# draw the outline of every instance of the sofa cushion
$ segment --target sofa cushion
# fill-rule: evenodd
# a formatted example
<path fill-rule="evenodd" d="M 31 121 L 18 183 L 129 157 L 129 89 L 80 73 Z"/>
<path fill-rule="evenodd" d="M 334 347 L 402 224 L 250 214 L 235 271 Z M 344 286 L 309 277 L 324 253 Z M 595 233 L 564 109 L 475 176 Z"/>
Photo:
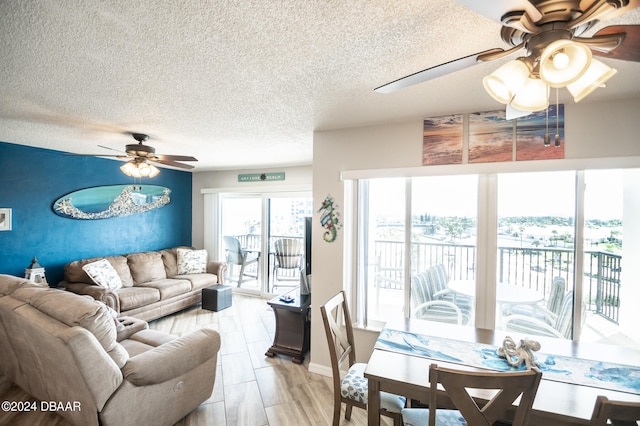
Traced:
<path fill-rule="evenodd" d="M 123 288 L 117 291 L 120 301 L 120 310 L 121 312 L 129 310 L 156 302 L 160 300 L 160 293 L 158 289 L 147 287 L 141 287 L 136 286 L 128 288 Z"/>
<path fill-rule="evenodd" d="M 88 297 L 83 297 L 69 292 L 48 288 L 24 287 L 14 291 L 12 296 L 29 304 L 43 313 L 69 326 L 80 326 L 93 334 L 100 344 L 121 369 L 126 362 L 129 356 L 122 346 L 116 342 L 116 327 L 112 317 L 105 305 Z"/>
<path fill-rule="evenodd" d="M 207 273 L 201 274 L 189 274 L 176 276 L 175 278 L 178 278 L 188 280 L 191 282 L 191 289 L 195 290 L 207 287 L 218 284 L 218 279 L 215 274 Z"/>
<path fill-rule="evenodd" d="M 105 259 L 102 259 L 98 261 L 86 264 L 82 268 L 95 283 L 106 288 L 116 290 L 122 287 L 122 281 L 117 272 L 110 262 Z"/>
<path fill-rule="evenodd" d="M 192 250 L 180 248 L 177 251 L 177 263 L 178 275 L 204 273 L 206 272 L 207 254 L 207 250 Z"/>
<path fill-rule="evenodd" d="M 190 281 L 178 279 L 167 278 L 164 279 L 152 281 L 145 283 L 144 287 L 148 287 L 156 289 L 160 292 L 160 299 L 163 300 L 182 294 L 187 293 L 191 291 L 191 285 Z"/>
<path fill-rule="evenodd" d="M 30 281 L 26 279 L 9 275 L 4 274 L 0 274 L 0 296 L 12 294 L 15 290 L 21 287 L 28 287 L 36 285 Z"/>
<path fill-rule="evenodd" d="M 123 287 L 129 287 L 133 286 L 133 281 L 127 261 L 127 258 L 123 256 L 108 256 L 104 257 L 98 257 L 85 259 L 71 262 L 66 264 L 64 268 L 64 280 L 71 283 L 82 283 L 95 284 L 93 281 L 82 268 L 84 265 L 104 259 L 108 260 L 116 271 L 122 282 Z"/>
<path fill-rule="evenodd" d="M 167 278 L 162 260 L 162 256 L 160 252 L 142 252 L 138 253 L 134 253 L 126 256 L 131 274 L 133 278 L 134 285 L 144 284 L 151 281 Z"/>

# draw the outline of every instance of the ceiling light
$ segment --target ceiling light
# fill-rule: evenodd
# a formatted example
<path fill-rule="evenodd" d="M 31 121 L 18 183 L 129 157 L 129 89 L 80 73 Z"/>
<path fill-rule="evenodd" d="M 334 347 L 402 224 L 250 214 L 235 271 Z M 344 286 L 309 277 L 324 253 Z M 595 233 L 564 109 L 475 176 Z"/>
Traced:
<path fill-rule="evenodd" d="M 545 45 L 544 40 L 529 47 L 529 56 L 516 59 L 501 66 L 483 79 L 483 84 L 488 94 L 497 101 L 507 105 L 507 117 L 520 117 L 524 113 L 544 110 L 549 104 L 548 98 L 551 87 L 555 88 L 566 87 L 577 102 L 583 99 L 615 75 L 616 70 L 593 58 L 590 47 L 563 37 Z"/>
<path fill-rule="evenodd" d="M 563 39 L 552 42 L 544 49 L 540 58 L 539 72 L 541 80 L 551 87 L 564 87 L 569 84 L 574 82 L 584 74 L 589 67 L 592 57 L 591 49 L 584 44 L 575 42 L 570 40 Z"/>
<path fill-rule="evenodd" d="M 160 171 L 153 165 L 146 162 L 146 160 L 136 158 L 124 164 L 120 168 L 125 175 L 130 176 L 137 178 L 147 177 L 152 178 L 158 175 Z"/>
<path fill-rule="evenodd" d="M 549 103 L 549 88 L 541 79 L 533 77 L 529 77 L 525 83 L 512 100 L 511 105 L 514 108 L 521 111 L 528 111 L 532 112 L 537 111 L 541 111 L 547 108 Z"/>
<path fill-rule="evenodd" d="M 517 59 L 509 62 L 503 65 L 488 76 L 483 79 L 483 83 L 486 90 L 496 101 L 507 105 L 513 98 L 518 91 L 526 82 L 530 72 L 529 67 L 521 60 Z"/>
<path fill-rule="evenodd" d="M 578 102 L 583 99 L 599 87 L 605 86 L 603 84 L 616 74 L 617 70 L 609 67 L 605 64 L 598 60 L 592 58 L 591 65 L 581 78 L 567 86 L 568 91 L 574 96 L 574 101 Z"/>

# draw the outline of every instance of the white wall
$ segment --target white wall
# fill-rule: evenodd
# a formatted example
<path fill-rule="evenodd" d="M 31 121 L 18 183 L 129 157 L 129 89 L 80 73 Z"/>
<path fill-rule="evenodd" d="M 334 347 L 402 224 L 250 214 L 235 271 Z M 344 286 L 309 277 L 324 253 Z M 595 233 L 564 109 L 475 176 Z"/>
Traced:
<path fill-rule="evenodd" d="M 193 173 L 192 194 L 193 203 L 192 216 L 193 225 L 192 238 L 192 246 L 199 248 L 205 247 L 205 228 L 204 214 L 205 210 L 203 190 L 210 189 L 223 189 L 230 191 L 261 193 L 266 188 L 274 189 L 296 187 L 306 187 L 310 190 L 312 183 L 312 166 L 300 166 L 298 167 L 286 167 L 263 169 L 234 170 Z M 275 172 L 285 172 L 285 181 L 261 182 L 238 182 L 238 175 L 249 173 L 272 173 Z"/>
<path fill-rule="evenodd" d="M 335 198 L 339 211 L 344 212 L 344 185 L 340 178 L 340 172 L 347 170 L 400 168 L 409 167 L 421 167 L 423 119 L 414 119 L 406 122 L 340 130 L 315 132 L 314 137 L 313 188 L 314 207 L 316 211 L 326 196 L 330 195 Z M 640 109 L 640 99 L 628 99 L 616 101 L 571 104 L 565 104 L 565 159 L 619 157 L 622 164 L 623 157 L 640 156 L 640 121 L 637 113 Z M 322 230 L 319 225 L 319 215 L 315 213 L 313 236 L 313 282 L 312 299 L 311 370 L 318 372 L 327 372 L 330 364 L 322 321 L 318 307 L 329 298 L 343 288 L 344 228 L 340 231 L 336 241 L 329 243 L 322 241 Z M 356 330 L 357 354 L 359 361 L 366 362 L 376 338 L 376 332 Z M 533 162 L 515 163 L 493 163 L 484 165 L 483 172 L 492 173 L 520 167 L 531 168 Z M 472 165 L 454 166 L 462 173 L 472 169 Z M 457 114 L 462 111 L 450 111 Z"/>

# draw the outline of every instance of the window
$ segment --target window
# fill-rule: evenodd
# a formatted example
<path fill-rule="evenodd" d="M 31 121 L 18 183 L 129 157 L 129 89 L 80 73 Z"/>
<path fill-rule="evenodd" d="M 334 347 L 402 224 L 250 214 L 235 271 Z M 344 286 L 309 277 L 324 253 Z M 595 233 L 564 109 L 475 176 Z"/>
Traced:
<path fill-rule="evenodd" d="M 362 310 L 358 315 L 362 321 L 373 324 L 378 324 L 391 318 L 403 316 L 404 298 L 405 256 L 406 202 L 405 193 L 406 179 L 372 179 L 361 181 L 359 185 L 358 233 L 359 237 L 358 244 L 358 298 L 366 302 L 359 304 Z"/>
<path fill-rule="evenodd" d="M 545 336 L 572 338 L 573 303 L 575 275 L 575 240 L 576 172 L 565 172 L 549 172 L 502 174 L 498 176 L 498 235 L 496 307 L 496 328 L 518 331 L 533 335 L 546 329 Z M 523 315 L 533 320 L 522 319 L 513 315 Z"/>
<path fill-rule="evenodd" d="M 413 316 L 434 318 L 449 321 L 452 314 L 438 310 L 446 308 L 445 304 L 434 308 L 423 305 L 433 298 L 462 306 L 463 324 L 473 324 L 472 305 L 461 296 L 456 302 L 454 295 L 442 297 L 431 295 L 432 291 L 425 288 L 433 285 L 446 286 L 448 280 L 466 281 L 474 286 L 475 244 L 477 221 L 477 176 L 449 176 L 410 179 L 399 178 L 360 180 L 359 185 L 358 220 L 358 299 L 367 302 L 360 304 L 359 319 L 368 325 L 380 325 L 393 317 Z M 443 268 L 439 277 L 447 281 L 424 278 L 431 267 Z"/>
<path fill-rule="evenodd" d="M 357 200 L 354 283 L 356 320 L 364 327 L 381 327 L 388 319 L 424 315 L 413 310 L 420 304 L 417 277 L 436 267 L 450 291 L 441 293 L 439 299 L 453 303 L 462 311 L 464 324 L 532 333 L 525 326 L 506 321 L 506 317 L 527 315 L 546 323 L 563 337 L 581 340 L 620 343 L 639 348 L 640 342 L 629 338 L 636 334 L 634 325 L 640 318 L 633 303 L 640 295 L 640 290 L 633 284 L 640 272 L 633 255 L 640 250 L 640 176 L 640 170 L 625 169 L 444 176 L 357 179 Z M 622 252 L 623 227 L 627 237 L 625 245 L 626 263 Z M 545 317 L 544 309 L 551 311 L 553 316 Z M 557 318 L 566 314 L 565 321 Z"/>

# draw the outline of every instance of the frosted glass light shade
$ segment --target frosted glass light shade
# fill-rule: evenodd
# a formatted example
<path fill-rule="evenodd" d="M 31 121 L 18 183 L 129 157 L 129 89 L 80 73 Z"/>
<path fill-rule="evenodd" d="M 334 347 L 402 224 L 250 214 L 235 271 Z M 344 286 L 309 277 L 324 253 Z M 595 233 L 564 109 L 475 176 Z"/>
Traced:
<path fill-rule="evenodd" d="M 592 59 L 592 53 L 588 46 L 569 40 L 558 40 L 549 44 L 544 50 L 540 58 L 540 67 L 539 71 L 541 80 L 551 87 L 563 87 L 578 80 L 588 69 Z M 556 54 L 561 57 L 555 58 Z"/>
<path fill-rule="evenodd" d="M 574 102 L 578 102 L 590 94 L 616 74 L 617 70 L 609 67 L 605 64 L 598 60 L 592 59 L 590 68 L 583 74 L 583 76 L 573 83 L 568 85 L 567 89 L 574 98 Z"/>
<path fill-rule="evenodd" d="M 518 92 L 513 99 L 511 106 L 516 109 L 522 111 L 540 111 L 548 108 L 549 88 L 542 80 L 535 78 L 528 78 L 526 82 Z"/>
<path fill-rule="evenodd" d="M 122 165 L 120 168 L 123 173 L 128 176 L 132 176 L 136 178 L 140 178 L 141 176 L 138 169 L 137 164 L 132 160 Z"/>
<path fill-rule="evenodd" d="M 147 177 L 152 178 L 158 175 L 160 171 L 154 165 L 150 164 L 145 161 L 139 162 L 134 161 L 136 160 L 131 160 L 120 167 L 121 170 L 125 175 L 130 176 L 137 178 Z"/>
<path fill-rule="evenodd" d="M 529 75 L 529 70 L 526 64 L 519 60 L 513 60 L 503 65 L 497 69 L 491 74 L 483 79 L 483 84 L 487 92 L 497 101 L 504 104 L 508 104 L 513 98 L 518 91 L 525 83 Z"/>

